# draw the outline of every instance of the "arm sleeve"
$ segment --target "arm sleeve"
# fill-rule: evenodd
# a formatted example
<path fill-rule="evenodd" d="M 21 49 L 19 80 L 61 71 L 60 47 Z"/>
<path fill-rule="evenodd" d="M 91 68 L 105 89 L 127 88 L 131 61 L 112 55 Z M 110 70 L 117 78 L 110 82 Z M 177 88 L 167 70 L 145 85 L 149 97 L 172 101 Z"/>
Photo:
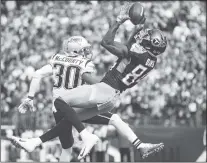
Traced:
<path fill-rule="evenodd" d="M 114 55 L 116 55 L 118 58 L 123 57 L 128 57 L 128 51 L 127 46 L 121 43 L 114 41 L 115 36 L 118 29 L 120 25 L 118 22 L 116 22 L 109 28 L 108 32 L 105 35 L 102 40 L 101 45 L 111 53 Z"/>
<path fill-rule="evenodd" d="M 41 78 L 46 77 L 52 75 L 52 66 L 49 64 L 46 65 L 39 69 L 35 71 L 34 76 L 33 74 L 33 78 Z"/>
<path fill-rule="evenodd" d="M 30 85 L 28 96 L 34 97 L 35 94 L 39 89 L 41 81 L 42 78 L 52 75 L 52 66 L 49 64 L 41 68 L 36 71 L 35 72 L 34 74 L 31 82 Z"/>

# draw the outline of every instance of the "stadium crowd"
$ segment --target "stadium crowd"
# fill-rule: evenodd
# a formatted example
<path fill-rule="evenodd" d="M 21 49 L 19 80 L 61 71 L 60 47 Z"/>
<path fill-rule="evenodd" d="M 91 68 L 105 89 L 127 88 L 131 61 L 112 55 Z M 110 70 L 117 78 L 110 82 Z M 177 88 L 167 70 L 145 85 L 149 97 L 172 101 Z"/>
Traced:
<path fill-rule="evenodd" d="M 114 62 L 117 58 L 100 46 L 100 42 L 110 25 L 115 19 L 123 2 L 115 1 L 107 2 L 87 1 L 83 2 L 69 1 L 3 1 L 1 7 L 1 27 L 2 31 L 1 44 L 1 114 L 2 124 L 12 124 L 18 126 L 18 135 L 27 129 L 47 129 L 53 125 L 54 121 L 51 111 L 51 104 L 52 98 L 51 94 L 52 86 L 52 82 L 51 78 L 44 79 L 43 83 L 35 99 L 35 106 L 38 112 L 21 115 L 17 112 L 17 108 L 21 102 L 22 99 L 26 97 L 33 72 L 48 62 L 51 56 L 58 52 L 61 48 L 62 40 L 67 37 L 75 35 L 80 35 L 85 37 L 91 42 L 93 49 L 93 60 L 97 69 L 97 75 L 101 78 Z M 199 1 L 188 1 L 184 2 L 176 1 L 168 1 L 164 2 L 144 2 L 142 3 L 145 8 L 146 19 L 145 28 L 158 28 L 164 31 L 168 40 L 168 46 L 166 51 L 162 56 L 158 58 L 158 63 L 155 70 L 136 86 L 121 95 L 121 99 L 117 104 L 117 108 L 114 109 L 129 123 L 134 126 L 151 124 L 156 125 L 175 126 L 180 125 L 197 126 L 206 124 L 206 69 L 205 65 L 206 61 L 206 31 L 205 2 Z M 124 42 L 133 27 L 129 20 L 119 29 L 116 40 Z"/>
<path fill-rule="evenodd" d="M 145 28 L 159 28 L 164 31 L 168 39 L 168 47 L 166 51 L 159 59 L 155 70 L 135 87 L 129 91 L 124 93 L 120 102 L 117 106 L 124 109 L 118 109 L 119 113 L 128 119 L 130 117 L 135 119 L 134 123 L 149 123 L 153 119 L 157 119 L 166 125 L 177 125 L 174 123 L 189 124 L 194 125 L 204 123 L 199 121 L 206 110 L 205 100 L 206 98 L 205 66 L 206 56 L 206 43 L 205 8 L 204 2 L 177 2 L 146 2 L 142 3 L 145 8 L 146 19 Z M 25 96 L 28 89 L 32 74 L 37 69 L 46 64 L 52 55 L 60 50 L 62 41 L 66 37 L 76 35 L 81 35 L 87 38 L 93 44 L 93 60 L 97 69 L 97 75 L 101 77 L 109 68 L 114 62 L 116 58 L 100 46 L 100 41 L 119 11 L 120 5 L 124 3 L 118 1 L 110 2 L 96 2 L 98 1 L 78 2 L 73 1 L 69 2 L 45 2 L 41 1 L 31 2 L 27 2 L 3 1 L 1 19 L 2 31 L 1 44 L 2 56 L 1 63 L 2 77 L 1 88 L 2 110 L 3 115 L 7 116 L 8 111 L 15 110 Z M 50 112 L 51 104 L 51 83 L 51 79 L 46 79 L 42 85 L 36 99 L 36 108 L 42 111 L 36 117 L 44 119 L 45 112 Z M 120 41 L 125 41 L 133 25 L 128 21 L 119 29 L 116 39 Z M 149 117 L 147 121 L 142 119 L 146 119 Z"/>

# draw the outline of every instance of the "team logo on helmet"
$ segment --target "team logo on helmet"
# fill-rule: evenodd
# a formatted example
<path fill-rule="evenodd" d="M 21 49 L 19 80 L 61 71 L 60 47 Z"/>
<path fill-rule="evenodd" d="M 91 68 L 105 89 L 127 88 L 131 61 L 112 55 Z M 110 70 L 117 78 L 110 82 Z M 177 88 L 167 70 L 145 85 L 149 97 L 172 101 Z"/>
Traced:
<path fill-rule="evenodd" d="M 154 38 L 152 41 L 152 45 L 155 46 L 159 46 L 160 44 L 160 40 L 158 38 Z"/>
<path fill-rule="evenodd" d="M 139 42 L 138 43 L 144 48 L 149 51 L 156 55 L 163 53 L 165 51 L 167 44 L 167 40 L 165 36 L 164 37 L 161 31 L 157 29 L 151 29 L 153 30 L 148 29 L 150 30 L 145 30 L 145 32 L 139 34 L 142 34 L 142 37 L 138 37 L 136 38 L 141 38 Z"/>
<path fill-rule="evenodd" d="M 79 44 L 80 46 L 82 42 L 82 38 L 75 37 L 71 37 L 70 39 L 69 37 L 68 43 L 69 43 L 73 42 Z"/>
<path fill-rule="evenodd" d="M 91 48 L 90 48 L 91 46 L 85 38 L 81 36 L 73 36 L 63 41 L 63 49 L 64 53 L 65 53 L 69 56 L 86 55 L 88 55 L 88 53 L 91 53 Z"/>

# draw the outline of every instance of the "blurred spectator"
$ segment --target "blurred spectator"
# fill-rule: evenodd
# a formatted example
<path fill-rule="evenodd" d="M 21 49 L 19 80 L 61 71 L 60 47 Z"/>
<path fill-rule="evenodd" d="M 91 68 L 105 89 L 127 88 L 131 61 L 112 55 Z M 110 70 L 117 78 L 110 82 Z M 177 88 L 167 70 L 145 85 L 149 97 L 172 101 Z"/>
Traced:
<path fill-rule="evenodd" d="M 113 126 L 109 126 L 108 128 L 107 137 L 114 137 L 118 139 L 118 146 L 121 158 L 121 162 L 132 162 L 131 157 L 132 159 L 131 152 L 131 144 L 127 139 L 120 135 L 117 131 Z"/>
<path fill-rule="evenodd" d="M 87 38 L 93 44 L 93 60 L 97 69 L 97 76 L 101 77 L 112 65 L 117 58 L 100 46 L 100 42 L 110 25 L 115 19 L 123 2 L 115 1 L 106 2 L 102 1 L 88 1 L 84 2 L 68 1 L 55 2 L 49 1 L 1 1 L 1 25 L 2 29 L 1 46 L 2 57 L 1 60 L 1 95 L 2 103 L 1 118 L 3 124 L 13 124 L 17 126 L 17 131 L 21 133 L 26 130 L 42 129 L 44 130 L 49 128 L 55 123 L 51 113 L 52 89 L 52 82 L 51 78 L 45 78 L 34 100 L 37 112 L 20 115 L 15 111 L 22 99 L 26 97 L 32 75 L 34 71 L 47 63 L 51 56 L 60 51 L 62 39 L 75 35 L 81 35 Z M 146 19 L 145 28 L 159 28 L 164 31 L 168 41 L 168 46 L 165 53 L 158 58 L 158 63 L 155 70 L 151 73 L 136 86 L 121 95 L 121 99 L 117 104 L 117 110 L 123 118 L 129 121 L 132 125 L 136 126 L 140 124 L 147 125 L 156 125 L 156 124 L 168 126 L 184 125 L 197 126 L 206 124 L 206 35 L 206 7 L 205 2 L 199 1 L 168 1 L 164 2 L 141 2 L 145 8 Z M 125 42 L 133 26 L 128 20 L 117 32 L 116 40 Z"/>

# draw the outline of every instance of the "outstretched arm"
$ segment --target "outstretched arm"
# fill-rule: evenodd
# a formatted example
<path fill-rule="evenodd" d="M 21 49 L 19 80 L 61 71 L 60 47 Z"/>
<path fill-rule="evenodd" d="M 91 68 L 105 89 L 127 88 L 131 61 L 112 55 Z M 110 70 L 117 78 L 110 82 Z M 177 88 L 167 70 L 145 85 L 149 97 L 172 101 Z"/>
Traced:
<path fill-rule="evenodd" d="M 28 94 L 29 97 L 34 97 L 35 94 L 39 89 L 42 78 L 49 76 L 53 75 L 52 74 L 52 67 L 49 63 L 48 65 L 46 65 L 36 71 L 35 72 L 33 76 L 32 80 L 30 84 L 30 86 Z"/>
<path fill-rule="evenodd" d="M 42 78 L 52 75 L 52 67 L 49 63 L 48 65 L 46 65 L 40 69 L 36 71 L 35 72 L 34 74 L 31 82 L 30 85 L 28 96 L 21 104 L 18 108 L 18 109 L 20 113 L 24 113 L 28 110 L 35 111 L 35 108 L 33 106 L 33 99 L 35 94 L 39 89 Z"/>
<path fill-rule="evenodd" d="M 140 25 L 137 25 L 134 27 L 132 32 L 131 33 L 131 34 L 128 39 L 126 44 L 128 48 L 129 50 L 130 48 L 132 45 L 132 44 L 136 42 L 135 35 L 137 35 L 143 28 L 145 20 L 145 18 L 138 24 Z"/>
<path fill-rule="evenodd" d="M 130 19 L 128 15 L 129 7 L 130 9 L 131 3 L 130 5 L 129 3 L 124 6 L 123 6 L 119 15 L 117 18 L 116 22 L 112 25 L 106 34 L 103 38 L 101 44 L 104 48 L 105 48 L 110 52 L 118 57 L 128 57 L 128 49 L 126 45 L 118 42 L 114 41 L 115 35 L 120 25 L 126 21 L 126 20 Z"/>
<path fill-rule="evenodd" d="M 105 48 L 110 52 L 118 57 L 126 57 L 128 52 L 127 46 L 118 42 L 114 41 L 115 36 L 116 32 L 118 29 L 120 25 L 120 23 L 116 21 L 111 27 L 103 38 L 101 44 L 104 48 Z"/>

